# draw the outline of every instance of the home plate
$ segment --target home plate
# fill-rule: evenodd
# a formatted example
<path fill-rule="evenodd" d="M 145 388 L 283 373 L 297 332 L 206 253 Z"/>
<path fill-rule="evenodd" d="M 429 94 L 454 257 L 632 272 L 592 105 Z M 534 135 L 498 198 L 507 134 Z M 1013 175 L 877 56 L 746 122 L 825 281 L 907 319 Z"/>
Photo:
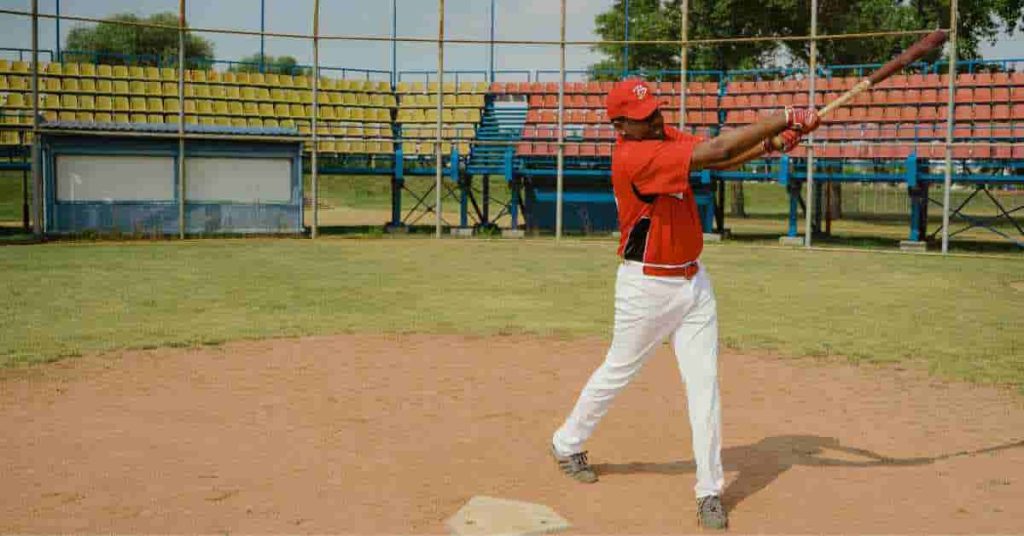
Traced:
<path fill-rule="evenodd" d="M 474 496 L 454 515 L 445 522 L 454 535 L 460 536 L 483 535 L 536 535 L 568 529 L 570 524 L 550 508 L 543 505 L 484 496 Z"/>

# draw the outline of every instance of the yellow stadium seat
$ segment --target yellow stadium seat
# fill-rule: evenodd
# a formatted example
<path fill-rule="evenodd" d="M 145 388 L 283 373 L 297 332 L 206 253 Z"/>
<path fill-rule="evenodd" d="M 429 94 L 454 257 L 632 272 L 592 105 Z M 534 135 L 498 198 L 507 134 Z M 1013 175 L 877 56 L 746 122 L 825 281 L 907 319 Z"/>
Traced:
<path fill-rule="evenodd" d="M 331 103 L 329 95 L 327 92 L 318 92 L 317 102 L 321 105 L 326 105 Z"/>
<path fill-rule="evenodd" d="M 461 81 L 457 83 L 456 88 L 454 92 L 459 93 L 468 93 L 472 92 L 473 88 L 473 82 L 467 81 Z"/>
<path fill-rule="evenodd" d="M 213 84 L 218 84 L 222 82 L 222 76 L 220 72 L 213 70 L 209 70 L 205 72 L 207 77 L 207 82 Z"/>
<path fill-rule="evenodd" d="M 133 112 L 143 112 L 147 111 L 146 103 L 145 98 L 141 97 L 130 97 L 130 110 Z"/>
<path fill-rule="evenodd" d="M 178 92 L 178 87 L 177 83 L 173 82 L 163 82 L 160 84 L 161 90 L 161 94 L 164 96 L 177 96 Z"/>
<path fill-rule="evenodd" d="M 352 95 L 354 95 L 356 99 L 356 103 L 360 106 L 371 106 L 372 102 L 369 94 L 365 93 L 357 93 Z"/>
<path fill-rule="evenodd" d="M 238 84 L 236 73 L 230 71 L 224 72 L 221 76 L 221 81 L 226 84 Z"/>
<path fill-rule="evenodd" d="M 446 93 L 456 93 L 456 84 L 453 82 L 445 82 L 443 85 L 443 92 Z"/>
<path fill-rule="evenodd" d="M 179 102 L 178 99 L 170 98 L 165 98 L 163 101 L 163 108 L 165 112 L 170 113 L 177 114 L 180 110 Z"/>
<path fill-rule="evenodd" d="M 467 94 L 460 94 L 455 98 L 455 106 L 464 107 L 469 107 L 473 106 L 472 99 L 473 95 Z"/>
<path fill-rule="evenodd" d="M 210 95 L 211 98 L 218 99 L 223 99 L 227 98 L 225 86 L 219 85 L 212 85 L 208 86 Z"/>
<path fill-rule="evenodd" d="M 75 65 L 75 67 L 78 71 L 78 75 L 84 77 L 97 77 L 96 65 L 89 63 L 80 63 Z"/>
<path fill-rule="evenodd" d="M 42 117 L 42 121 L 47 122 L 52 122 L 58 120 L 58 112 L 55 110 L 42 110 L 40 114 Z M 31 122 L 30 114 L 28 114 L 23 117 L 28 117 Z M 30 122 L 26 124 L 32 124 Z"/>
<path fill-rule="evenodd" d="M 300 91 L 298 94 L 298 102 L 305 104 L 312 104 L 312 96 L 310 92 L 304 91 Z"/>
<path fill-rule="evenodd" d="M 352 93 L 341 93 L 341 103 L 347 106 L 355 106 L 359 104 L 357 97 L 356 99 L 356 94 Z"/>
<path fill-rule="evenodd" d="M 391 93 L 391 85 L 389 81 L 378 81 L 376 87 L 376 91 L 384 93 Z"/>
<path fill-rule="evenodd" d="M 72 92 L 76 93 L 80 91 L 79 81 L 75 78 L 66 78 L 60 81 L 62 91 L 67 92 Z"/>
<path fill-rule="evenodd" d="M 247 85 L 251 83 L 249 73 L 245 72 L 237 72 L 235 78 L 237 84 L 242 85 Z"/>
<path fill-rule="evenodd" d="M 422 93 L 426 92 L 426 87 L 424 83 L 416 81 L 411 83 L 411 91 L 415 93 Z"/>
<path fill-rule="evenodd" d="M 11 72 L 11 63 L 9 60 L 0 58 L 0 73 L 6 73 Z"/>
<path fill-rule="evenodd" d="M 79 90 L 84 93 L 97 93 L 96 85 L 96 81 L 94 79 L 84 78 L 79 80 Z"/>
<path fill-rule="evenodd" d="M 299 75 L 301 76 L 294 76 L 294 86 L 300 88 L 310 88 L 310 82 L 308 77 Z"/>
<path fill-rule="evenodd" d="M 303 108 L 304 116 L 310 118 L 313 116 L 313 109 L 312 105 L 304 105 Z"/>
<path fill-rule="evenodd" d="M 302 117 L 305 115 L 303 106 L 299 104 L 290 104 L 290 116 L 295 117 Z"/>
<path fill-rule="evenodd" d="M 11 63 L 11 71 L 15 73 L 30 73 L 30 66 L 28 62 L 18 60 Z"/>
<path fill-rule="evenodd" d="M 335 120 L 336 118 L 334 112 L 334 108 L 330 106 L 321 106 L 323 107 L 318 107 L 318 111 L 321 118 L 325 120 Z"/>
<path fill-rule="evenodd" d="M 196 87 L 198 87 L 193 84 L 189 83 L 184 86 L 184 96 L 188 98 L 195 97 L 196 95 Z"/>
<path fill-rule="evenodd" d="M 346 127 L 345 136 L 354 138 L 355 137 L 364 137 L 364 131 L 362 125 L 350 125 Z"/>
<path fill-rule="evenodd" d="M 479 109 L 470 109 L 469 112 L 469 121 L 473 123 L 479 123 L 481 120 L 481 113 Z"/>
<path fill-rule="evenodd" d="M 248 101 L 253 101 L 257 100 L 255 88 L 246 86 L 241 88 L 240 87 L 241 99 Z"/>
<path fill-rule="evenodd" d="M 269 103 L 263 102 L 258 104 L 258 115 L 265 117 L 271 117 L 275 115 L 275 110 L 273 105 Z"/>
<path fill-rule="evenodd" d="M 158 124 L 164 124 L 164 118 L 163 114 L 149 114 L 145 117 L 147 117 L 147 123 Z"/>
<path fill-rule="evenodd" d="M 410 84 L 406 82 L 399 81 L 396 86 L 396 93 L 403 94 L 413 92 Z"/>
<path fill-rule="evenodd" d="M 330 132 L 329 126 L 324 123 L 317 123 L 317 129 L 318 136 L 329 136 Z"/>
<path fill-rule="evenodd" d="M 318 140 L 318 151 L 324 153 L 336 153 L 335 140 L 322 140 Z"/>
<path fill-rule="evenodd" d="M 95 115 L 96 122 L 103 123 L 110 123 L 114 122 L 112 114 L 108 112 L 97 112 Z"/>
<path fill-rule="evenodd" d="M 427 92 L 432 93 L 438 93 L 439 89 L 439 85 L 438 82 L 434 81 L 435 82 L 429 82 L 427 85 Z"/>
<path fill-rule="evenodd" d="M 489 84 L 486 82 L 474 82 L 471 92 L 475 93 L 484 94 L 489 90 Z"/>
<path fill-rule="evenodd" d="M 197 101 L 193 100 L 185 100 L 184 107 L 186 114 L 193 115 L 198 114 Z"/>
<path fill-rule="evenodd" d="M 266 85 L 266 79 L 265 74 L 261 73 L 250 73 L 250 79 L 249 84 L 256 86 L 262 86 Z"/>
<path fill-rule="evenodd" d="M 196 98 L 211 98 L 210 90 L 210 86 L 204 85 L 194 85 Z"/>
<path fill-rule="evenodd" d="M 42 80 L 41 89 L 50 92 L 61 92 L 60 79 L 54 78 L 44 78 Z"/>
<path fill-rule="evenodd" d="M 237 117 L 230 118 L 230 123 L 232 127 L 243 128 L 247 126 L 247 122 L 245 118 Z"/>
<path fill-rule="evenodd" d="M 113 119 L 115 123 L 127 123 L 131 122 L 130 114 L 125 113 L 113 113 Z"/>
<path fill-rule="evenodd" d="M 62 68 L 62 64 L 54 62 L 45 65 L 43 71 L 44 73 L 58 76 L 63 74 Z"/>
<path fill-rule="evenodd" d="M 186 79 L 191 81 L 194 83 L 206 83 L 207 79 L 206 71 L 202 70 L 188 70 L 186 73 Z"/>
<path fill-rule="evenodd" d="M 101 64 L 96 66 L 96 76 L 102 78 L 113 78 L 113 66 L 105 64 Z"/>
<path fill-rule="evenodd" d="M 350 116 L 350 120 L 355 121 L 363 121 L 365 118 L 365 114 L 363 108 L 350 108 L 349 110 Z"/>
<path fill-rule="evenodd" d="M 134 113 L 130 115 L 130 122 L 135 123 L 148 123 L 147 115 L 143 113 Z"/>
<path fill-rule="evenodd" d="M 204 116 L 199 118 L 199 125 L 218 125 L 220 118 L 216 117 Z M 225 122 L 226 124 L 226 119 Z"/>
<path fill-rule="evenodd" d="M 198 116 L 186 116 L 185 121 L 186 125 L 198 125 L 200 121 Z"/>
<path fill-rule="evenodd" d="M 339 91 L 352 91 L 352 81 L 347 79 L 339 79 L 336 84 L 336 89 Z"/>
<path fill-rule="evenodd" d="M 366 145 L 364 141 L 360 141 L 350 141 L 350 152 L 359 154 L 366 152 Z"/>
<path fill-rule="evenodd" d="M 267 118 L 263 119 L 264 128 L 276 128 L 280 126 L 278 120 L 273 118 Z"/>
<path fill-rule="evenodd" d="M 10 87 L 6 76 L 2 75 L 0 75 L 0 91 L 7 91 Z"/>
<path fill-rule="evenodd" d="M 368 81 L 360 80 L 351 80 L 350 85 L 351 91 L 356 92 L 364 92 L 368 91 L 369 86 Z"/>
<path fill-rule="evenodd" d="M 113 85 L 111 81 L 106 79 L 96 79 L 95 93 L 104 93 L 108 94 L 114 92 Z"/>
<path fill-rule="evenodd" d="M 30 79 L 28 77 L 18 76 L 8 76 L 8 83 L 11 90 L 16 91 L 30 91 L 31 89 Z"/>
<path fill-rule="evenodd" d="M 61 106 L 60 96 L 56 95 L 43 95 L 42 100 L 41 107 L 47 109 L 59 109 Z M 27 102 L 31 100 L 30 98 L 26 98 Z M 9 104 L 10 107 L 15 107 L 11 104 Z M 19 94 L 11 94 L 14 95 L 21 95 Z"/>
<path fill-rule="evenodd" d="M 295 85 L 294 77 L 290 75 L 280 74 L 278 84 L 282 87 L 294 87 Z"/>
<path fill-rule="evenodd" d="M 165 114 L 163 120 L 164 123 L 169 124 L 179 124 L 179 114 Z"/>
<path fill-rule="evenodd" d="M 128 66 L 127 75 L 129 78 L 136 79 L 145 79 L 145 69 L 140 66 Z"/>
<path fill-rule="evenodd" d="M 370 105 L 377 107 L 383 107 L 387 106 L 383 95 L 378 94 L 374 94 L 370 96 Z"/>
<path fill-rule="evenodd" d="M 443 97 L 443 103 L 442 103 L 444 107 L 453 107 L 457 106 L 457 99 L 456 95 L 452 94 L 444 94 Z"/>
<path fill-rule="evenodd" d="M 130 110 L 130 105 L 128 97 L 118 96 L 113 98 L 113 110 L 116 112 L 126 112 Z"/>
<path fill-rule="evenodd" d="M 90 123 L 95 122 L 95 118 L 93 112 L 80 111 L 75 114 L 75 120 L 81 122 L 85 122 Z"/>
<path fill-rule="evenodd" d="M 150 112 L 164 112 L 163 103 L 161 98 L 151 97 L 146 100 L 146 110 Z"/>
<path fill-rule="evenodd" d="M 309 136 L 311 133 L 311 128 L 308 123 L 298 123 L 297 126 L 299 131 L 302 135 Z"/>
<path fill-rule="evenodd" d="M 65 76 L 74 77 L 82 76 L 80 71 L 80 67 L 78 63 L 67 63 L 63 65 L 63 71 Z"/>
<path fill-rule="evenodd" d="M 248 127 L 253 128 L 263 128 L 264 124 L 261 118 L 255 117 L 251 117 L 246 120 Z"/>
<path fill-rule="evenodd" d="M 82 95 L 78 97 L 78 105 L 80 109 L 85 110 L 94 110 L 96 107 L 95 100 L 94 96 L 90 95 Z"/>
<path fill-rule="evenodd" d="M 98 95 L 95 99 L 95 109 L 102 111 L 109 111 L 113 110 L 113 101 L 111 97 L 104 95 Z"/>
<path fill-rule="evenodd" d="M 264 83 L 269 86 L 280 86 L 281 84 L 280 76 L 275 73 L 268 73 L 264 75 L 265 82 Z"/>
<path fill-rule="evenodd" d="M 214 100 L 213 103 L 213 109 L 215 114 L 221 116 L 225 116 L 229 115 L 228 103 L 225 101 Z"/>
<path fill-rule="evenodd" d="M 145 91 L 146 95 L 155 96 L 162 95 L 162 90 L 161 83 L 156 81 L 149 81 L 145 83 Z"/>
<path fill-rule="evenodd" d="M 337 84 L 334 79 L 325 77 L 318 78 L 318 87 L 320 90 L 329 91 L 335 90 L 337 88 Z"/>
<path fill-rule="evenodd" d="M 344 104 L 343 93 L 333 92 L 329 94 L 330 100 L 331 105 L 340 105 Z"/>
<path fill-rule="evenodd" d="M 178 74 L 176 68 L 164 67 L 159 70 L 160 78 L 165 81 L 174 81 L 178 80 Z"/>
<path fill-rule="evenodd" d="M 129 93 L 137 95 L 145 94 L 146 90 L 145 82 L 137 80 L 131 80 L 129 83 Z"/>
<path fill-rule="evenodd" d="M 271 100 L 270 92 L 266 87 L 256 88 L 256 96 L 257 100 L 262 101 L 267 101 Z"/>
<path fill-rule="evenodd" d="M 113 93 L 118 94 L 131 94 L 132 92 L 130 86 L 128 82 L 124 80 L 114 80 L 112 84 Z"/>
<path fill-rule="evenodd" d="M 284 103 L 278 103 L 274 105 L 275 115 L 279 117 L 290 117 L 291 113 L 289 105 Z"/>
<path fill-rule="evenodd" d="M 151 80 L 159 80 L 160 76 L 160 69 L 156 67 L 150 66 L 144 67 L 144 78 Z"/>
<path fill-rule="evenodd" d="M 344 136 L 346 130 L 343 124 L 338 122 L 330 123 L 330 131 L 331 135 L 338 136 Z"/>
<path fill-rule="evenodd" d="M 244 102 L 242 104 L 243 110 L 243 114 L 251 117 L 255 116 L 259 116 L 259 108 L 256 102 Z"/>
<path fill-rule="evenodd" d="M 280 127 L 285 128 L 296 128 L 296 124 L 294 120 L 292 119 L 280 119 L 279 122 L 280 123 Z"/>
<path fill-rule="evenodd" d="M 198 112 L 201 115 L 214 115 L 214 101 L 204 100 L 200 100 L 196 102 L 197 106 Z"/>
<path fill-rule="evenodd" d="M 277 88 L 270 88 L 270 100 L 277 102 L 287 102 L 287 96 L 284 89 Z"/>
<path fill-rule="evenodd" d="M 230 86 L 225 86 L 225 93 L 227 98 L 233 100 L 238 100 L 242 99 L 240 88 L 238 86 L 234 86 L 228 85 Z"/>

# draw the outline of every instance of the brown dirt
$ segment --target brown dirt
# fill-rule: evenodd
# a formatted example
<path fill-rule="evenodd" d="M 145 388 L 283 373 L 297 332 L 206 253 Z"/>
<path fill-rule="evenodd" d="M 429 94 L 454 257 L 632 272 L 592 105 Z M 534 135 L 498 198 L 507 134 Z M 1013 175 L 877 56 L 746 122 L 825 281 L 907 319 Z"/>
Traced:
<path fill-rule="evenodd" d="M 574 523 L 574 533 L 673 533 L 694 531 L 693 477 L 684 394 L 670 351 L 665 346 L 619 399 L 588 446 L 602 480 L 594 486 L 575 484 L 557 471 L 546 450 L 550 434 L 570 408 L 582 384 L 603 355 L 605 342 L 515 337 L 343 336 L 234 343 L 219 347 L 162 350 L 83 358 L 0 375 L 0 532 L 222 532 L 443 533 L 443 521 L 472 496 L 480 494 L 547 504 Z M 1019 395 L 1000 389 L 937 381 L 917 370 L 865 367 L 726 353 L 721 364 L 725 422 L 726 504 L 730 507 L 733 532 L 1007 533 L 1024 531 L 1024 409 Z"/>

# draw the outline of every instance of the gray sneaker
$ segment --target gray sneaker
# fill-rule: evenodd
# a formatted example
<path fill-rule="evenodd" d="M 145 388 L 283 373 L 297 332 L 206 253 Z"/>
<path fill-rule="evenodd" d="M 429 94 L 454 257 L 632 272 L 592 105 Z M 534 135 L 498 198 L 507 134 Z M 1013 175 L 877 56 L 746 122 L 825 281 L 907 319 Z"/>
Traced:
<path fill-rule="evenodd" d="M 697 498 L 697 513 L 698 525 L 705 528 L 719 530 L 726 529 L 728 525 L 728 518 L 719 496 L 714 495 Z"/>
<path fill-rule="evenodd" d="M 586 451 L 566 456 L 560 456 L 552 444 L 551 449 L 551 453 L 557 462 L 561 470 L 570 477 L 582 483 L 595 483 L 598 479 L 596 474 L 588 463 Z"/>

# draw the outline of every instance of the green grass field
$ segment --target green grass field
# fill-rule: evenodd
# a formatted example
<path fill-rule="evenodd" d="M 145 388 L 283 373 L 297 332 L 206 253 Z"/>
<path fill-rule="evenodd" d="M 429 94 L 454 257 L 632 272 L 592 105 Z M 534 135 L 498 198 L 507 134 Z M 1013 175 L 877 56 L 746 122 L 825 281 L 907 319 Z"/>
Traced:
<path fill-rule="evenodd" d="M 472 241 L 408 239 L 238 240 L 111 243 L 65 243 L 0 248 L 1 287 L 6 303 L 0 324 L 0 365 L 14 366 L 119 349 L 212 344 L 238 339 L 357 332 L 392 332 L 609 336 L 615 259 L 611 240 Z M 1024 292 L 1013 284 L 1024 280 L 1024 266 L 1018 258 L 951 257 L 755 247 L 728 244 L 708 246 L 704 256 L 719 295 L 722 339 L 730 348 L 774 351 L 787 356 L 842 356 L 858 363 L 919 361 L 939 376 L 1024 387 Z"/>

